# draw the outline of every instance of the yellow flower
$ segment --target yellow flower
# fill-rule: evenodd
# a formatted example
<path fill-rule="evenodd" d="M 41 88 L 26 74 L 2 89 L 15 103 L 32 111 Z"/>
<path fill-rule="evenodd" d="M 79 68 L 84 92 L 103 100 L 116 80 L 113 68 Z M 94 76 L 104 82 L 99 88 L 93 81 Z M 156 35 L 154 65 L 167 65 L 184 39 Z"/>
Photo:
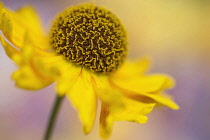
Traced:
<path fill-rule="evenodd" d="M 100 127 L 100 133 L 103 138 L 108 138 L 111 132 L 114 121 L 130 121 L 140 123 L 146 123 L 148 119 L 146 115 L 151 112 L 156 103 L 164 105 L 174 109 L 179 109 L 178 105 L 172 101 L 170 97 L 164 93 L 164 90 L 173 87 L 174 82 L 169 76 L 161 74 L 146 75 L 144 74 L 148 67 L 149 63 L 147 59 L 143 59 L 137 62 L 133 62 L 125 61 L 127 50 L 127 35 L 124 27 L 116 16 L 110 11 L 104 8 L 96 6 L 93 4 L 84 4 L 68 8 L 63 12 L 59 14 L 53 23 L 50 31 L 50 35 L 45 36 L 38 16 L 33 8 L 28 6 L 23 7 L 16 11 L 11 11 L 0 2 L 0 29 L 2 32 L 0 36 L 1 42 L 7 55 L 18 65 L 19 69 L 13 73 L 12 77 L 15 81 L 18 87 L 30 90 L 39 90 L 56 81 L 56 91 L 59 96 L 66 95 L 78 112 L 79 117 L 83 125 L 83 131 L 88 134 L 93 126 L 96 114 L 97 104 L 98 97 L 101 102 Z"/>

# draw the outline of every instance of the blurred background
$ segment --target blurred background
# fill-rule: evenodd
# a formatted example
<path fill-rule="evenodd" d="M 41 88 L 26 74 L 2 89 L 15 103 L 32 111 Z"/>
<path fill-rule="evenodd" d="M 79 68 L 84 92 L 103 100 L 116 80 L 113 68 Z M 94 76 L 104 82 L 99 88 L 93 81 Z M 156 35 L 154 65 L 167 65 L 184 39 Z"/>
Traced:
<path fill-rule="evenodd" d="M 152 57 L 152 68 L 149 72 L 156 73 L 168 73 L 176 79 L 176 87 L 172 90 L 168 91 L 174 98 L 181 108 L 177 111 L 171 110 L 165 107 L 158 107 L 149 115 L 149 120 L 147 124 L 140 124 L 125 122 L 116 122 L 110 140 L 201 140 L 210 140 L 210 0 L 95 0 L 95 3 L 106 7 L 116 13 L 126 27 L 129 34 L 129 59 L 137 59 L 145 55 Z M 16 68 L 12 61 L 7 58 L 2 47 L 0 47 L 0 121 L 0 140 L 41 140 L 43 136 L 52 104 L 55 96 L 54 89 L 54 84 L 40 91 L 32 92 L 19 89 L 15 87 L 14 83 L 10 78 L 11 74 Z M 67 100 L 65 100 L 60 113 L 52 139 L 53 140 L 100 140 L 98 133 L 98 117 L 93 130 L 89 135 L 85 136 L 82 131 L 80 122 L 75 111 Z M 1 0 L 6 6 L 14 10 L 24 5 L 29 4 L 36 8 L 43 22 L 46 32 L 48 32 L 52 21 L 55 15 L 69 6 L 89 1 L 78 0 Z"/>

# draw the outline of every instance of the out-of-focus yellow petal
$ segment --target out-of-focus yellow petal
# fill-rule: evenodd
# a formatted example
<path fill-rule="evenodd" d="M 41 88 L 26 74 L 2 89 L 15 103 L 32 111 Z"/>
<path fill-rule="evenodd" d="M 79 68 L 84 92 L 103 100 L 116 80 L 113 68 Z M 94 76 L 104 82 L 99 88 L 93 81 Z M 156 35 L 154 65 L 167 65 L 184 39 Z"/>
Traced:
<path fill-rule="evenodd" d="M 40 66 L 39 63 L 40 60 L 35 58 L 31 58 L 29 62 L 27 63 L 22 63 L 21 57 L 18 55 L 14 55 L 14 57 L 15 61 L 21 63 L 20 68 L 16 71 L 13 73 L 12 77 L 16 83 L 17 86 L 24 89 L 33 90 L 38 90 L 47 86 L 54 82 L 54 81 L 53 77 L 48 76 L 49 74 L 49 70 L 47 74 L 41 73 L 40 68 L 41 68 L 41 64 Z"/>
<path fill-rule="evenodd" d="M 96 114 L 97 103 L 97 99 L 95 94 L 91 80 L 91 76 L 90 72 L 83 69 L 78 77 L 75 82 L 71 89 L 70 88 L 67 94 L 67 96 L 68 98 L 76 109 L 77 109 L 79 116 L 80 119 L 83 124 L 83 130 L 86 134 L 90 132 L 93 126 Z M 69 86 L 71 86 L 70 84 Z"/>
<path fill-rule="evenodd" d="M 65 61 L 64 59 L 58 56 L 57 56 L 52 52 L 48 52 L 38 47 L 34 46 L 32 38 L 30 32 L 26 31 L 25 32 L 23 37 L 22 35 L 22 47 L 20 48 L 15 47 L 13 44 L 9 43 L 5 36 L 1 35 L 0 38 L 3 46 L 7 54 L 20 68 L 13 74 L 12 78 L 16 81 L 16 85 L 24 89 L 37 90 L 46 86 L 52 83 L 59 74 L 59 67 L 57 67 L 57 64 Z M 30 12 L 29 8 L 24 8 L 19 11 L 22 15 L 24 10 L 26 13 L 29 9 L 29 14 Z M 20 80 L 23 79 L 25 80 Z"/>
<path fill-rule="evenodd" d="M 20 8 L 16 11 L 16 14 L 20 16 L 22 20 L 23 19 L 24 19 L 27 25 L 30 30 L 30 31 L 35 32 L 41 34 L 45 33 L 43 31 L 43 30 L 40 18 L 35 10 L 32 6 L 27 5 L 25 6 L 24 6 Z"/>
<path fill-rule="evenodd" d="M 30 65 L 26 66 L 28 65 L 24 66 L 23 66 L 18 70 L 13 73 L 12 77 L 15 81 L 17 86 L 21 88 L 23 88 L 29 90 L 36 90 L 41 89 L 47 86 L 53 82 L 52 80 L 46 78 L 42 78 L 39 76 L 37 74 L 31 66 Z"/>
<path fill-rule="evenodd" d="M 0 39 L 2 46 L 3 46 L 6 53 L 8 57 L 14 61 L 13 56 L 15 55 L 13 54 L 20 55 L 20 51 L 19 50 L 15 48 L 10 44 L 1 36 L 0 35 Z"/>
<path fill-rule="evenodd" d="M 151 100 L 149 101 L 150 103 L 152 99 L 154 101 L 152 102 L 157 102 L 167 106 L 173 109 L 177 109 L 179 108 L 177 104 L 171 100 L 170 96 L 167 96 L 163 94 L 161 94 L 163 90 L 173 87 L 174 83 L 172 79 L 172 78 L 169 77 L 164 75 L 152 75 L 150 76 L 138 76 L 129 78 L 117 79 L 112 78 L 111 80 L 114 86 L 118 87 L 121 90 L 129 96 L 137 100 L 148 102 L 148 98 Z"/>
<path fill-rule="evenodd" d="M 105 105 L 103 103 L 101 106 L 100 121 L 100 127 L 99 125 L 100 132 L 100 136 L 105 139 L 109 138 L 112 132 L 112 130 L 114 122 L 113 118 L 110 114 L 109 108 Z"/>
<path fill-rule="evenodd" d="M 140 96 L 143 95 L 152 99 L 156 102 L 169 107 L 172 109 L 177 110 L 179 109 L 179 106 L 173 101 L 172 97 L 164 93 L 160 92 L 161 93 L 152 94 L 144 93 L 142 94 L 141 92 Z M 137 97 L 138 99 L 138 96 L 135 92 L 134 95 L 135 93 L 134 98 L 135 98 Z"/>
<path fill-rule="evenodd" d="M 50 70 L 44 73 L 43 70 L 45 68 L 46 70 L 46 67 L 43 67 L 43 59 L 39 59 L 41 58 L 35 53 L 36 48 L 34 48 L 31 46 L 30 39 L 29 41 L 30 36 L 26 34 L 24 41 L 24 47 L 21 48 L 21 52 L 20 50 L 19 53 L 16 53 L 12 54 L 12 59 L 16 62 L 19 67 L 19 69 L 13 73 L 12 77 L 15 81 L 17 86 L 21 88 L 32 90 L 37 90 L 49 85 L 50 84 L 53 82 L 54 82 L 54 77 L 50 77 L 52 76 L 50 74 L 49 76 Z M 9 46 L 6 48 L 11 47 L 11 48 L 14 46 Z"/>
<path fill-rule="evenodd" d="M 100 119 L 100 134 L 102 138 L 108 138 L 110 135 L 112 130 L 113 122 L 116 121 L 128 121 L 140 123 L 146 123 L 148 119 L 145 115 L 149 114 L 152 110 L 155 104 L 156 103 L 145 103 L 134 100 L 127 97 L 122 94 L 118 91 L 113 89 L 112 90 L 106 89 L 108 90 L 101 91 L 99 94 L 99 98 L 101 99 L 102 103 Z"/>
<path fill-rule="evenodd" d="M 26 33 L 30 35 L 30 43 L 31 43 L 33 47 L 44 48 L 42 49 L 49 48 L 49 47 L 47 38 L 43 36 L 43 32 L 41 30 L 40 23 L 35 11 L 31 7 L 27 6 L 20 9 L 16 12 L 14 12 L 4 7 L 2 3 L 1 2 L 0 11 L 0 31 L 1 29 L 3 33 L 6 38 L 14 45 L 19 48 L 22 48 L 24 44 L 25 38 Z"/>
<path fill-rule="evenodd" d="M 51 48 L 49 44 L 48 37 L 44 35 L 43 27 L 41 23 L 41 20 L 37 13 L 33 7 L 29 5 L 27 5 L 18 9 L 16 12 L 27 24 L 29 31 L 30 32 L 32 37 L 31 39 L 31 43 L 38 48 L 44 49 L 44 50 L 48 49 L 52 49 Z"/>
<path fill-rule="evenodd" d="M 116 72 L 115 74 L 114 72 L 114 76 L 117 78 L 128 77 L 132 77 L 138 75 L 140 75 L 147 71 L 149 67 L 150 63 L 149 59 L 150 58 L 146 57 L 139 60 L 140 61 L 132 62 L 126 61 Z"/>

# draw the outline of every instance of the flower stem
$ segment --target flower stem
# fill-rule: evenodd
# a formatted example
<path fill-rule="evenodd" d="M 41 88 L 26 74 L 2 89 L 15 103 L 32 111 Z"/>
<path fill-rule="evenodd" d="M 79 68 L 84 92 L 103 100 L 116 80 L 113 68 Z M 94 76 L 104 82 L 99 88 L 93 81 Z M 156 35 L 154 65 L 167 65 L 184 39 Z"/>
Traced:
<path fill-rule="evenodd" d="M 57 115 L 59 111 L 62 101 L 64 97 L 65 96 L 60 97 L 62 96 L 57 96 L 54 102 L 53 108 L 52 108 L 50 117 L 48 123 L 45 133 L 44 140 L 50 140 L 54 126 L 54 125 L 56 121 Z"/>

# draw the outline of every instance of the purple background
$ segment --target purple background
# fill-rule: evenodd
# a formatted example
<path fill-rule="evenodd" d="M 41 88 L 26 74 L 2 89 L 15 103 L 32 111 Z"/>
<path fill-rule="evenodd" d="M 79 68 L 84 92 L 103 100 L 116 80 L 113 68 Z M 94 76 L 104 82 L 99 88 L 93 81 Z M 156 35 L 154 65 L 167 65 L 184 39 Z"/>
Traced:
<path fill-rule="evenodd" d="M 98 4 L 104 6 L 116 13 L 125 25 L 129 34 L 129 44 L 130 50 L 129 59 L 136 59 L 146 55 L 150 56 L 153 60 L 151 72 L 167 73 L 173 76 L 176 80 L 177 84 L 175 88 L 169 92 L 180 106 L 180 110 L 176 111 L 163 107 L 157 107 L 149 116 L 149 122 L 146 124 L 140 124 L 125 122 L 116 122 L 110 140 L 141 140 L 139 139 L 149 140 L 210 140 L 210 134 L 210 54 L 210 4 L 208 1 L 192 0 L 185 1 L 179 0 L 173 0 L 169 1 L 165 0 L 94 0 Z M 0 47 L 0 78 L 0 140 L 41 140 L 43 135 L 47 120 L 55 94 L 53 85 L 36 92 L 27 91 L 16 88 L 13 81 L 10 78 L 11 74 L 16 68 L 12 61 L 8 59 L 4 52 L 2 47 Z M 63 140 L 99 140 L 98 131 L 98 117 L 92 132 L 87 137 L 82 133 L 81 124 L 78 119 L 77 113 L 66 99 L 61 110 L 52 140 L 62 139 Z M 88 1 L 74 0 L 19 0 L 3 0 L 4 5 L 14 10 L 26 4 L 32 4 L 37 10 L 42 20 L 47 33 L 50 27 L 51 22 L 56 14 L 69 6 Z"/>

